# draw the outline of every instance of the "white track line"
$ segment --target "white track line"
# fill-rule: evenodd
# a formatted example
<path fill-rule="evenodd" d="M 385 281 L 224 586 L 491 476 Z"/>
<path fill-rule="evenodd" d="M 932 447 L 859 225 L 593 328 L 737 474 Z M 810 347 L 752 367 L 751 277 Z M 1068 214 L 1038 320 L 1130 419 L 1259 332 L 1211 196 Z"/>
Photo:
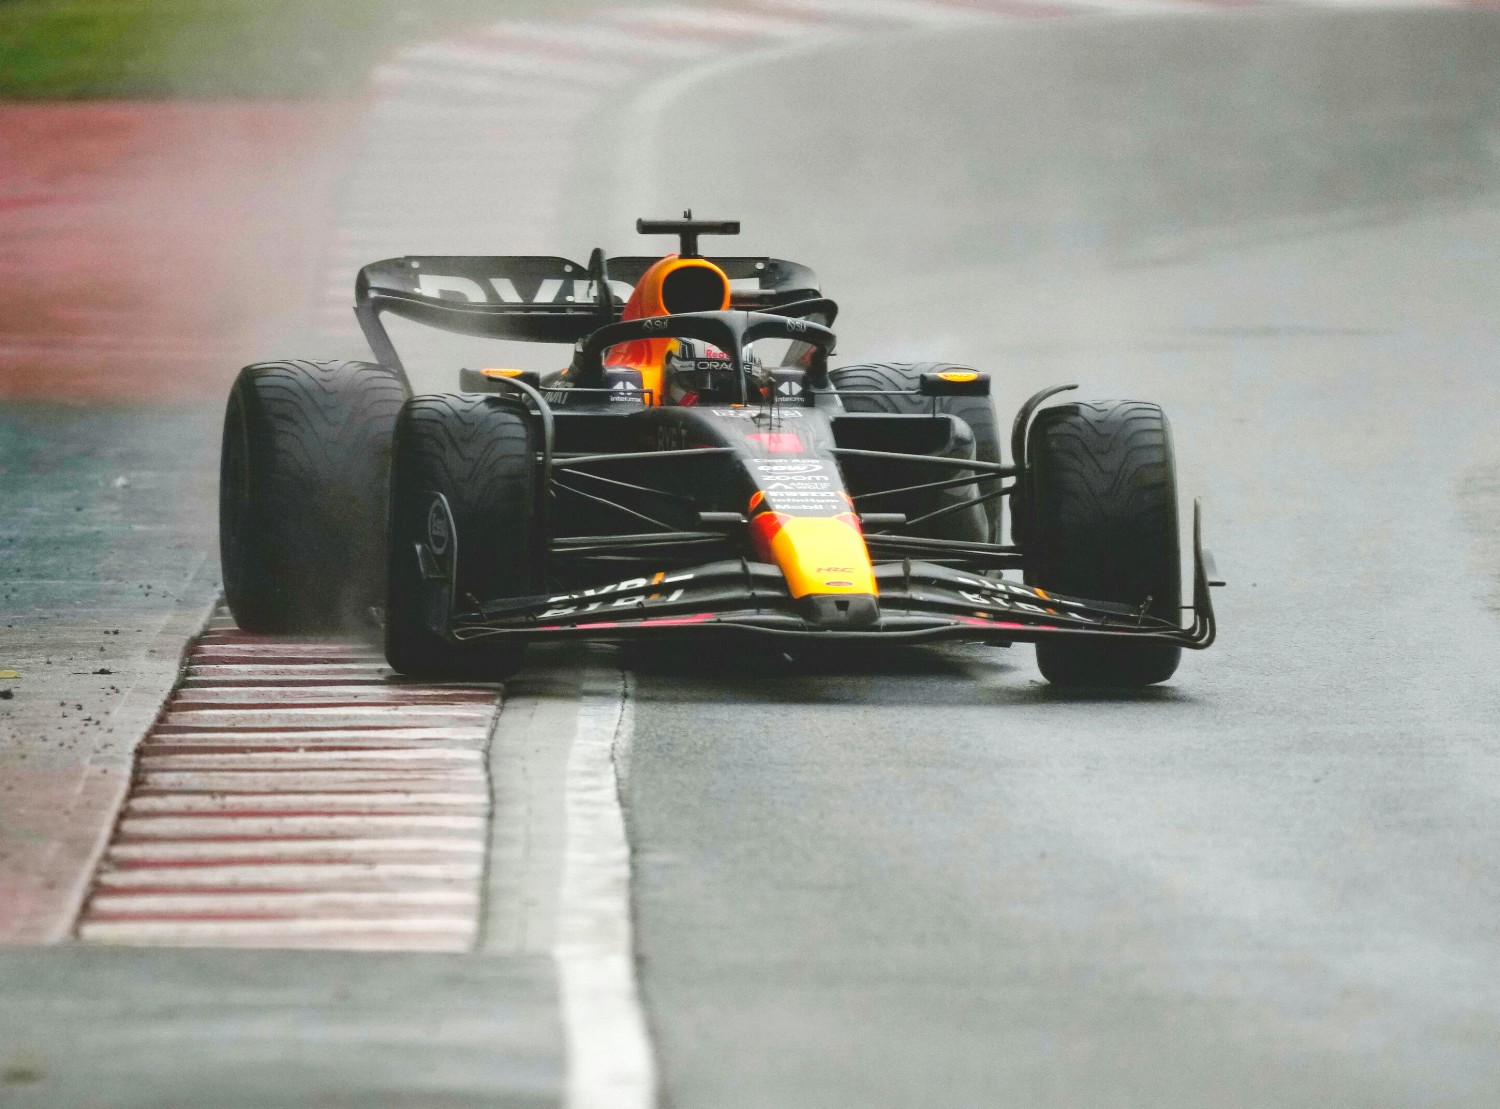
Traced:
<path fill-rule="evenodd" d="M 726 8 L 696 8 L 677 7 L 626 8 L 612 13 L 612 18 L 625 25 L 656 27 L 667 33 L 721 35 L 774 38 L 795 38 L 807 32 L 807 21 L 796 18 L 782 18 Z"/>
<path fill-rule="evenodd" d="M 120 862 L 141 863 L 181 861 L 208 864 L 229 864 L 246 860 L 272 857 L 281 863 L 303 862 L 309 857 L 345 857 L 340 861 L 353 861 L 354 856 L 366 855 L 406 862 L 445 862 L 452 856 L 482 855 L 483 846 L 462 837 L 419 836 L 400 838 L 339 838 L 317 839 L 202 841 L 167 841 L 123 842 L 112 847 L 112 858 Z M 477 900 L 478 891 L 452 891 L 467 903 Z M 227 905 L 222 897 L 216 897 L 214 907 L 222 909 Z"/>
<path fill-rule="evenodd" d="M 558 47 L 611 57 L 655 55 L 666 58 L 689 59 L 699 57 L 703 48 L 701 43 L 678 41 L 667 38 L 643 38 L 617 26 L 600 23 L 563 24 L 538 22 L 498 24 L 481 33 L 481 37 L 503 42 L 527 42 L 542 47 Z"/>
<path fill-rule="evenodd" d="M 1186 15 L 1217 7 L 1211 0 L 1201 3 L 1191 0 L 1047 0 L 1058 7 L 1076 8 L 1080 15 L 1097 14 L 1113 14 L 1131 16 Z"/>
<path fill-rule="evenodd" d="M 657 1103 L 657 1076 L 637 988 L 630 897 L 630 857 L 615 765 L 629 747 L 633 724 L 631 702 L 622 675 L 614 675 L 613 690 L 598 682 L 585 687 L 566 775 L 565 796 L 567 840 L 554 950 L 568 1052 L 567 1109 L 648 1109 Z"/>
<path fill-rule="evenodd" d="M 456 816 L 441 814 L 399 814 L 362 812 L 306 815 L 209 815 L 192 816 L 154 815 L 126 816 L 119 826 L 118 841 L 183 840 L 233 836 L 282 837 L 326 836 L 334 834 L 388 836 L 414 832 L 437 833 L 465 833 L 480 837 L 488 830 L 485 816 Z"/>
<path fill-rule="evenodd" d="M 613 62 L 564 60 L 549 54 L 526 49 L 486 44 L 474 45 L 454 41 L 414 49 L 403 54 L 404 64 L 396 67 L 398 72 L 414 75 L 429 65 L 440 67 L 448 72 L 461 71 L 485 77 L 499 76 L 538 78 L 581 86 L 614 85 L 628 80 L 638 74 L 635 66 Z"/>
<path fill-rule="evenodd" d="M 374 923 L 364 917 L 320 917 L 297 920 L 228 918 L 224 920 L 92 921 L 81 927 L 80 936 L 87 941 L 115 943 L 172 945 L 200 944 L 279 947 L 302 946 L 320 937 L 339 948 L 355 946 L 360 938 L 377 947 L 397 949 L 408 945 L 424 951 L 467 951 L 473 930 L 472 913 L 464 911 L 450 916 L 389 917 Z"/>
<path fill-rule="evenodd" d="M 247 912 L 318 912 L 327 909 L 339 912 L 379 911 L 388 907 L 462 910 L 472 912 L 476 910 L 478 894 L 467 890 L 421 889 L 415 890 L 315 892 L 246 893 L 236 904 Z M 223 894 L 165 893 L 142 893 L 131 891 L 112 891 L 96 895 L 95 908 L 118 917 L 125 914 L 213 912 L 224 908 Z"/>
<path fill-rule="evenodd" d="M 990 11 L 940 3 L 925 3 L 918 0 L 752 0 L 751 7 L 772 13 L 798 12 L 831 20 L 840 20 L 855 24 L 881 21 L 902 25 L 948 27 L 979 22 L 993 22 L 999 17 Z"/>
<path fill-rule="evenodd" d="M 275 792 L 299 796 L 319 793 L 366 796 L 417 795 L 430 801 L 442 797 L 471 796 L 450 792 L 458 788 L 483 790 L 487 784 L 481 768 L 465 771 L 445 767 L 440 770 L 403 770 L 393 775 L 389 771 L 368 769 L 272 771 L 234 769 L 213 771 L 156 771 L 139 774 L 135 796 L 137 802 L 151 801 L 158 794 L 169 794 L 175 798 L 206 794 L 217 799 L 228 793 L 254 794 Z"/>
<path fill-rule="evenodd" d="M 451 749 L 384 748 L 372 750 L 341 750 L 247 751 L 240 753 L 187 753 L 155 754 L 154 747 L 144 750 L 137 769 L 143 773 L 159 770 L 212 770 L 270 768 L 292 770 L 361 768 L 383 767 L 395 770 L 463 765 L 478 767 L 483 765 L 483 751 L 472 745 Z M 295 741 L 294 732 L 284 737 Z M 402 709 L 401 716 L 406 717 L 408 710 Z"/>

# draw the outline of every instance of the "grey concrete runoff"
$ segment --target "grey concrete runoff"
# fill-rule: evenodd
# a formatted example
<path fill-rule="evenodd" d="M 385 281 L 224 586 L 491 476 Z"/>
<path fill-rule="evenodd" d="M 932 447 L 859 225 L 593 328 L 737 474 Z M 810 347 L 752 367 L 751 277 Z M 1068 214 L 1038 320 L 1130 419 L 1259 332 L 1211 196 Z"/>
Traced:
<path fill-rule="evenodd" d="M 642 980 L 671 1107 L 1491 1106 L 1500 1102 L 1500 628 L 1496 613 L 1500 406 L 1499 18 L 1335 13 L 1034 26 L 898 39 L 772 60 L 732 82 L 706 79 L 656 109 L 669 145 L 651 167 L 652 209 L 741 217 L 747 253 L 764 250 L 812 264 L 840 304 L 841 357 L 943 357 L 991 370 L 1002 417 L 1035 387 L 1077 379 L 1085 396 L 1159 399 L 1172 416 L 1183 496 L 1204 496 L 1208 535 L 1230 587 L 1218 593 L 1222 640 L 1164 687 L 1129 697 L 1062 693 L 1042 684 L 1028 649 L 933 650 L 867 660 L 814 657 L 778 667 L 732 655 L 691 667 L 640 658 L 628 787 Z M 775 166 L 774 174 L 732 173 L 702 152 L 727 133 L 742 141 L 735 165 Z"/>
<path fill-rule="evenodd" d="M 556 1104 L 561 1053 L 550 959 L 489 959 L 444 955 L 86 948 L 0 949 L 0 1105 L 76 1109 L 260 1109 L 271 1106 L 323 1109 L 533 1109 Z"/>
<path fill-rule="evenodd" d="M 103 407 L 27 404 L 0 410 L 0 668 L 19 675 L 0 682 L 0 887 L 8 901 L 0 920 L 0 943 L 52 943 L 68 934 L 128 783 L 135 748 L 175 681 L 186 640 L 198 631 L 219 588 L 215 520 L 219 412 L 207 409 L 152 411 L 133 406 Z"/>
<path fill-rule="evenodd" d="M 554 947 L 560 918 L 566 769 L 578 724 L 581 685 L 595 654 L 577 650 L 539 652 L 532 669 L 512 684 L 492 742 L 496 813 L 488 874 L 490 887 L 479 951 L 462 955 L 362 952 L 155 948 L 66 944 L 43 947 L 0 947 L 0 1105 L 79 1109 L 234 1109 L 275 1106 L 381 1109 L 534 1109 L 564 1103 L 568 1054 Z"/>

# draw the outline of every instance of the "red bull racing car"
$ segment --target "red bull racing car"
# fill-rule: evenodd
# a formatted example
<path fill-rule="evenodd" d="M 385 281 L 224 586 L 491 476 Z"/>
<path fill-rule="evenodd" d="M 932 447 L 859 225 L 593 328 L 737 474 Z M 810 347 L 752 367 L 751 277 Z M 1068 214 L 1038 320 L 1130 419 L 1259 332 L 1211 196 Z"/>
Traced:
<path fill-rule="evenodd" d="M 227 600 L 243 629 L 283 633 L 323 631 L 383 616 L 387 658 L 396 671 L 422 677 L 501 677 L 515 670 L 529 641 L 733 635 L 807 646 L 963 640 L 1035 643 L 1042 674 L 1062 685 L 1140 686 L 1169 678 L 1184 648 L 1207 648 L 1216 632 L 1197 509 L 1192 524 L 1190 603 L 1183 605 L 1176 487 L 1169 425 L 1159 406 L 1136 401 L 1044 404 L 1073 384 L 1038 392 L 1016 413 L 1004 458 L 985 373 L 944 363 L 832 365 L 837 309 L 805 266 L 772 257 L 702 257 L 700 236 L 737 234 L 737 222 L 694 219 L 637 221 L 641 233 L 677 235 L 679 249 L 662 257 L 592 257 L 586 266 L 556 257 L 403 257 L 367 265 L 358 276 L 355 309 L 375 362 L 265 362 L 242 370 L 227 404 L 221 476 L 221 545 Z M 457 392 L 414 397 L 382 317 L 389 314 L 469 336 L 572 345 L 571 363 L 552 374 L 501 368 L 461 369 Z"/>

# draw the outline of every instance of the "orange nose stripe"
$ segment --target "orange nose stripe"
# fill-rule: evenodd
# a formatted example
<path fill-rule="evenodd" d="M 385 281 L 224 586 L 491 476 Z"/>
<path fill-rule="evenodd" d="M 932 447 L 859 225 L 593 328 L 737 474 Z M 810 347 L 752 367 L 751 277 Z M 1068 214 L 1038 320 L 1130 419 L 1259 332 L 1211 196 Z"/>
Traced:
<path fill-rule="evenodd" d="M 777 565 L 782 571 L 794 599 L 815 594 L 878 594 L 873 569 L 856 517 L 848 513 L 832 517 L 799 517 L 773 512 L 761 512 L 751 520 L 752 541 L 761 558 Z"/>

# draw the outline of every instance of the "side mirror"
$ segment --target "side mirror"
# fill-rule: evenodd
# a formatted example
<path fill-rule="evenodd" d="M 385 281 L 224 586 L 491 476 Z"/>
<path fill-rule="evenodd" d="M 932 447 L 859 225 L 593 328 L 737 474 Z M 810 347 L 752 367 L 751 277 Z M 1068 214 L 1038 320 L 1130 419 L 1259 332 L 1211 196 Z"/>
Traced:
<path fill-rule="evenodd" d="M 989 396 L 991 392 L 991 379 L 989 374 L 972 370 L 949 370 L 923 373 L 920 378 L 919 394 L 928 397 L 963 396 Z"/>
<path fill-rule="evenodd" d="M 512 392 L 503 384 L 506 379 L 514 379 L 536 388 L 541 388 L 541 375 L 535 371 L 528 371 L 516 369 L 478 369 L 460 369 L 460 390 L 464 392 L 499 393 Z"/>

